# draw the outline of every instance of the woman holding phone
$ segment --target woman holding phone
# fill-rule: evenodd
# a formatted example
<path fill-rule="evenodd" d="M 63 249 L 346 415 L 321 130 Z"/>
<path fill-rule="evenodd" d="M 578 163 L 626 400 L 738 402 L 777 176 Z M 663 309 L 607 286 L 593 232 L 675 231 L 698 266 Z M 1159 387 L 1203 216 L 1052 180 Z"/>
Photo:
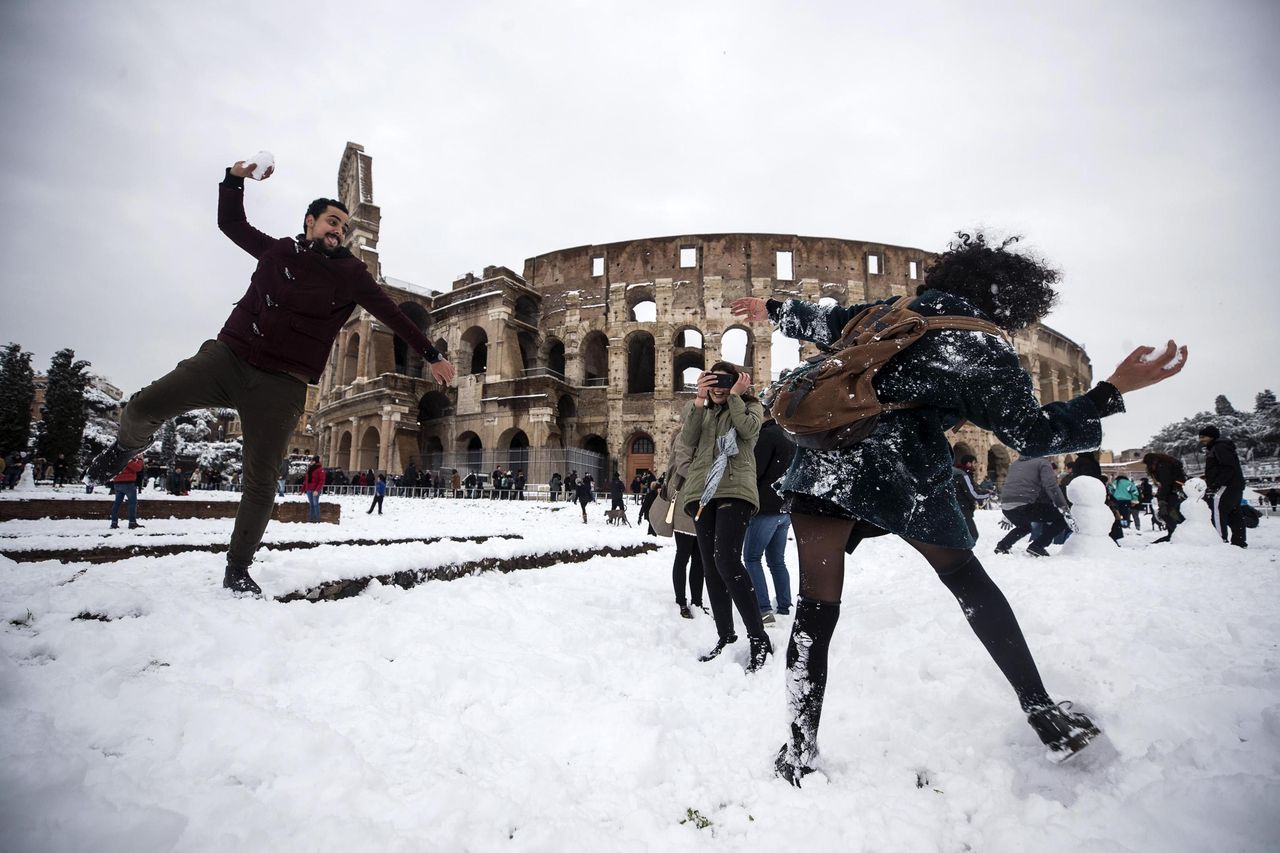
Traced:
<path fill-rule="evenodd" d="M 747 673 L 758 671 L 773 650 L 765 631 L 752 585 L 741 556 L 748 523 L 759 506 L 753 451 L 764 419 L 762 404 L 750 393 L 750 375 L 728 362 L 718 361 L 699 377 L 696 396 L 680 434 L 680 441 L 692 448 L 692 458 L 680 497 L 680 509 L 693 518 L 706 584 L 718 635 L 717 645 L 699 659 L 709 662 L 737 639 L 731 608 L 736 608 L 743 621 L 750 645 Z"/>

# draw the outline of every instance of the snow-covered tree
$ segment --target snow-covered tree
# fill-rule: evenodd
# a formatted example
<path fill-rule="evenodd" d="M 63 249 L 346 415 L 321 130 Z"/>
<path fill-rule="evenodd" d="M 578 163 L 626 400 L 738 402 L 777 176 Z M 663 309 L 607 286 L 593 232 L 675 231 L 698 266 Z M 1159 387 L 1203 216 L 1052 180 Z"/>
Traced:
<path fill-rule="evenodd" d="M 1189 418 L 1167 425 L 1150 440 L 1149 446 L 1155 450 L 1176 455 L 1194 454 L 1198 449 L 1198 433 L 1203 426 L 1211 424 L 1217 427 L 1223 435 L 1235 443 L 1242 456 L 1256 459 L 1280 455 L 1280 406 L 1275 406 L 1275 396 L 1269 389 L 1257 394 L 1254 412 L 1242 413 L 1234 409 L 1226 397 L 1221 395 L 1215 399 L 1215 412 L 1199 412 Z"/>
<path fill-rule="evenodd" d="M 1264 413 L 1274 408 L 1278 402 L 1275 394 L 1271 389 L 1266 389 L 1255 396 L 1255 413 Z"/>
<path fill-rule="evenodd" d="M 9 343 L 0 354 L 0 453 L 6 454 L 13 450 L 26 451 L 29 446 L 31 421 L 31 409 L 35 395 L 34 375 L 31 365 L 32 354 L 24 351 L 17 343 Z"/>
<path fill-rule="evenodd" d="M 149 451 L 149 456 L 168 470 L 179 464 L 188 470 L 194 465 L 216 474 L 228 476 L 241 472 L 243 448 L 239 440 L 226 441 L 220 438 L 220 423 L 234 418 L 234 411 L 222 409 L 197 409 L 179 416 L 166 422 Z"/>
<path fill-rule="evenodd" d="M 85 391 L 90 379 L 86 371 L 90 363 L 83 360 L 76 360 L 74 351 L 66 347 L 54 354 L 48 373 L 44 404 L 41 410 L 43 427 L 39 435 L 38 453 L 51 462 L 63 454 L 71 465 L 76 464 L 81 448 L 81 439 L 87 419 Z"/>
<path fill-rule="evenodd" d="M 1235 409 L 1225 395 L 1218 395 L 1215 399 L 1215 411 L 1218 416 L 1227 416 L 1237 414 Z"/>
<path fill-rule="evenodd" d="M 87 417 L 82 437 L 80 461 L 82 469 L 96 456 L 112 444 L 118 433 L 116 414 L 121 406 L 120 402 L 98 389 L 90 386 L 85 392 L 85 401 Z"/>

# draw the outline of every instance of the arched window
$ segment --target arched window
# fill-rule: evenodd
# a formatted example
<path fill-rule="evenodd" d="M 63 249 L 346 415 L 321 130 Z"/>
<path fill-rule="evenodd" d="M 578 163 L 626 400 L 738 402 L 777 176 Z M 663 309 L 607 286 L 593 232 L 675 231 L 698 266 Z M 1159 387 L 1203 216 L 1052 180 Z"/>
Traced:
<path fill-rule="evenodd" d="M 655 386 L 656 352 L 653 336 L 647 332 L 636 332 L 627 337 L 627 394 L 652 393 Z"/>

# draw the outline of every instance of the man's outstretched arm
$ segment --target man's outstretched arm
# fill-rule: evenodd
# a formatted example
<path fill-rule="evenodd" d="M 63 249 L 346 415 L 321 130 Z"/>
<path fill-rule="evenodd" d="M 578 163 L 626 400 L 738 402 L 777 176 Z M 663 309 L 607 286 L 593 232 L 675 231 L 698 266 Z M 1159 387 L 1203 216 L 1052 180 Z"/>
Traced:
<path fill-rule="evenodd" d="M 247 222 L 243 202 L 244 178 L 251 174 L 256 164 L 240 161 L 227 169 L 224 179 L 219 185 L 218 228 L 238 246 L 257 259 L 275 240 L 254 228 Z M 270 167 L 262 178 L 264 180 L 272 174 L 274 167 Z"/>

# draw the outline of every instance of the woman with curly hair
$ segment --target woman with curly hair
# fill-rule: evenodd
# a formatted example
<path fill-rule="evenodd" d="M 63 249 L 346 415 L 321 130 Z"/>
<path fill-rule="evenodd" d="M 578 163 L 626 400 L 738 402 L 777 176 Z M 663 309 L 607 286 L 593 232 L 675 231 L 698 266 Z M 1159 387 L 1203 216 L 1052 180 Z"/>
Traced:
<path fill-rule="evenodd" d="M 1139 347 L 1123 361 L 1109 379 L 1077 398 L 1041 406 L 1012 346 L 1000 335 L 935 328 L 886 363 L 873 382 L 881 401 L 912 402 L 917 406 L 885 412 L 870 435 L 847 450 L 799 449 L 780 487 L 788 502 L 799 552 L 800 596 L 787 653 L 790 736 L 776 757 L 775 770 L 795 786 L 812 768 L 818 753 L 816 739 L 826 686 L 828 649 L 840 612 L 845 559 L 864 538 L 893 533 L 923 556 L 956 599 L 971 627 L 1013 689 L 1032 727 L 1056 760 L 1070 757 L 1099 733 L 1091 719 L 1050 699 L 1011 607 L 972 551 L 975 544 L 956 499 L 946 430 L 964 420 L 991 431 L 1024 456 L 1044 456 L 1099 446 L 1102 417 L 1124 410 L 1122 395 L 1174 376 L 1185 362 L 1186 350 L 1170 342 L 1158 356 L 1151 347 Z M 983 234 L 961 233 L 931 268 L 916 295 L 899 297 L 923 317 L 955 316 L 985 319 L 1013 333 L 1041 319 L 1055 303 L 1058 272 L 1029 256 L 1009 251 L 1016 238 L 994 246 Z M 771 320 L 787 336 L 825 346 L 839 339 L 845 325 L 868 305 L 821 306 L 798 300 L 777 301 L 746 297 L 732 302 L 732 314 L 753 321 Z"/>

